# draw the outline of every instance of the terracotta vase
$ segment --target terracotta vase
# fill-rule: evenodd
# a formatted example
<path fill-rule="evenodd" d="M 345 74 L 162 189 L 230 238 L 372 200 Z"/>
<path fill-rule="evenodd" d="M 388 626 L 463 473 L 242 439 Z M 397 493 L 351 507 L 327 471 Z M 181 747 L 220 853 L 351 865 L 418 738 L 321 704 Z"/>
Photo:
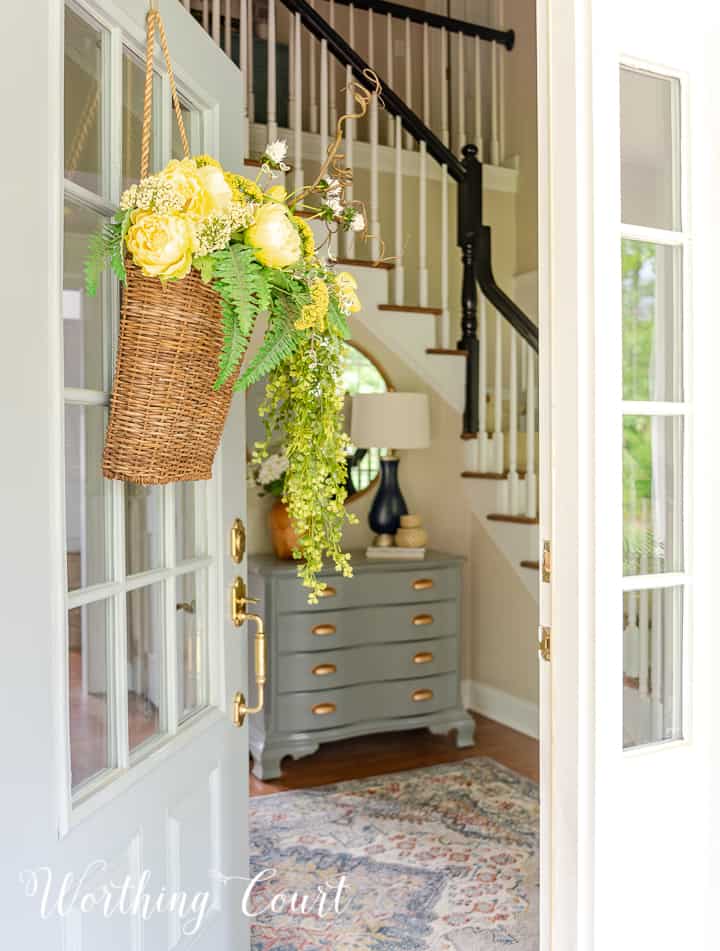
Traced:
<path fill-rule="evenodd" d="M 293 548 L 297 547 L 298 540 L 288 513 L 287 505 L 280 500 L 276 500 L 269 513 L 269 522 L 274 553 L 278 559 L 289 560 L 293 558 Z"/>

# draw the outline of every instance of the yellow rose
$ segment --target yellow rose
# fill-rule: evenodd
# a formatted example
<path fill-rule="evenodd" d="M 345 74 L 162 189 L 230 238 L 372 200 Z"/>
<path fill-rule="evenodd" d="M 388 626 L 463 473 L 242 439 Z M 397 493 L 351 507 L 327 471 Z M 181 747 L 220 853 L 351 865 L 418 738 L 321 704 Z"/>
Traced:
<path fill-rule="evenodd" d="M 245 241 L 256 250 L 255 256 L 264 266 L 280 268 L 295 264 L 301 258 L 301 243 L 299 234 L 289 219 L 286 207 L 274 202 L 263 206 L 257 211 L 254 222 L 245 234 Z"/>
<path fill-rule="evenodd" d="M 203 217 L 209 214 L 213 209 L 211 198 L 199 174 L 205 169 L 198 169 L 193 159 L 187 158 L 182 160 L 171 160 L 158 176 L 166 181 L 183 200 L 181 212 L 195 218 Z"/>
<path fill-rule="evenodd" d="M 336 279 L 336 283 L 339 297 L 342 307 L 352 313 L 356 313 L 361 310 L 361 304 L 356 292 L 357 288 L 357 280 L 348 272 L 343 271 L 337 274 Z"/>
<path fill-rule="evenodd" d="M 232 189 L 226 179 L 225 174 L 221 168 L 213 165 L 207 165 L 197 170 L 197 174 L 211 204 L 211 211 L 223 211 L 227 209 L 233 198 Z"/>
<path fill-rule="evenodd" d="M 194 241 L 194 234 L 191 224 L 185 218 L 175 215 L 167 215 L 145 212 L 134 212 L 133 223 L 129 229 L 126 238 L 127 247 L 135 264 L 140 267 L 145 275 L 165 279 L 180 279 L 187 274 L 191 266 Z"/>

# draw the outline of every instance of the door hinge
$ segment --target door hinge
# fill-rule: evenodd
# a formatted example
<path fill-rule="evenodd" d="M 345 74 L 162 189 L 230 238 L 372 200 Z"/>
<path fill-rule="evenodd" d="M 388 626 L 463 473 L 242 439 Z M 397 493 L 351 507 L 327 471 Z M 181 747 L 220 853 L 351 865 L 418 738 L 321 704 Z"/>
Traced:
<path fill-rule="evenodd" d="M 543 541 L 542 567 L 542 582 L 547 583 L 551 582 L 552 570 L 552 565 L 551 542 L 548 540 Z"/>
<path fill-rule="evenodd" d="M 551 627 L 541 626 L 539 630 L 540 636 L 538 644 L 538 650 L 541 657 L 545 662 L 550 662 L 551 658 Z"/>

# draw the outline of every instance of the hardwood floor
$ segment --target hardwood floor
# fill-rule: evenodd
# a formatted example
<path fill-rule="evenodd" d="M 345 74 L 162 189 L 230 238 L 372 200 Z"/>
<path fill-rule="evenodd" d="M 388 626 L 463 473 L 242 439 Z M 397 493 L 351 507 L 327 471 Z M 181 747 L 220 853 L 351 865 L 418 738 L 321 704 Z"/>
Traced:
<path fill-rule="evenodd" d="M 477 726 L 474 747 L 457 750 L 452 737 L 434 736 L 426 730 L 401 731 L 351 739 L 323 745 L 315 755 L 295 761 L 288 757 L 283 761 L 283 776 L 278 779 L 263 783 L 250 774 L 250 796 L 257 796 L 290 790 L 319 786 L 352 779 L 359 779 L 381 774 L 457 761 L 470 757 L 488 756 L 511 769 L 537 782 L 539 777 L 539 750 L 537 741 L 485 717 L 473 713 Z"/>

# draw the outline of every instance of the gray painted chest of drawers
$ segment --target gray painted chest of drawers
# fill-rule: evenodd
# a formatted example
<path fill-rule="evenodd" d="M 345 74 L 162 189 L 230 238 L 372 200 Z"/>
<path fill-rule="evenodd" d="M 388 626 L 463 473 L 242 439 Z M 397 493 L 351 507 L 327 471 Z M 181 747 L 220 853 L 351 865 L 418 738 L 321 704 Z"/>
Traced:
<path fill-rule="evenodd" d="M 307 592 L 297 580 L 295 563 L 278 561 L 270 555 L 249 558 L 249 592 L 262 600 L 256 608 L 263 616 L 268 634 L 268 686 L 264 711 L 250 718 L 250 742 L 254 774 L 262 780 L 281 776 L 281 761 L 287 754 L 297 758 L 315 753 L 322 742 L 384 731 L 425 727 L 441 735 L 455 729 L 457 746 L 473 745 L 474 722 L 461 706 L 459 664 L 459 610 L 462 558 L 430 551 L 424 561 L 369 561 L 363 553 L 353 553 L 354 578 L 347 579 L 331 572 L 322 575 L 328 590 L 317 606 L 307 604 Z"/>

